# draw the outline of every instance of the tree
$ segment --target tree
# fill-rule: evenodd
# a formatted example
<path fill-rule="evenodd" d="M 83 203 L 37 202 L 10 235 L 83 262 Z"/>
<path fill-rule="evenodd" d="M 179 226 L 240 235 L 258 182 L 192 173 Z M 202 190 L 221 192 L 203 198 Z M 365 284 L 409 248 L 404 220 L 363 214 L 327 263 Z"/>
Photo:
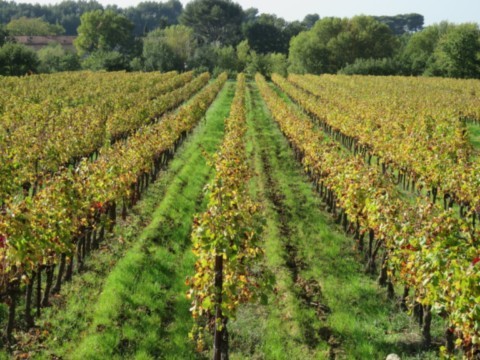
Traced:
<path fill-rule="evenodd" d="M 162 36 L 157 36 L 158 31 L 155 31 L 148 34 L 144 41 L 143 54 L 145 70 L 148 71 L 162 71 L 162 72 L 174 70 L 184 70 L 184 62 L 164 40 Z"/>
<path fill-rule="evenodd" d="M 368 59 L 385 58 L 392 57 L 399 42 L 387 26 L 368 16 L 357 16 L 351 19 L 327 18 L 317 21 L 313 28 L 307 32 L 301 33 L 291 41 L 290 50 L 290 69 L 295 72 L 328 73 L 335 73 L 347 64 L 352 63 L 359 58 Z"/>
<path fill-rule="evenodd" d="M 52 14 L 48 6 L 43 6 L 38 4 L 18 3 L 11 1 L 0 1 L 0 23 L 7 24 L 13 19 L 24 17 L 29 18 L 41 18 L 52 23 L 56 23 L 50 19 Z"/>
<path fill-rule="evenodd" d="M 440 39 L 434 52 L 433 56 L 433 60 L 431 64 L 427 69 L 427 74 L 436 75 L 459 78 L 480 78 L 480 30 L 477 24 L 461 24 L 450 28 Z"/>
<path fill-rule="evenodd" d="M 0 48 L 0 75 L 15 76 L 20 76 L 32 72 L 36 72 L 39 62 L 38 57 L 34 50 L 32 50 L 21 44 L 7 43 Z"/>
<path fill-rule="evenodd" d="M 235 73 L 238 66 L 237 57 L 235 49 L 233 46 L 226 46 L 224 47 L 220 47 L 214 48 L 216 61 L 215 62 L 215 67 L 214 71 L 215 75 L 221 73 L 225 71 Z"/>
<path fill-rule="evenodd" d="M 97 51 L 108 52 L 114 51 L 124 55 L 131 55 L 135 49 L 135 45 L 134 38 L 132 33 L 133 25 L 125 16 L 117 14 L 110 10 L 103 11 L 101 10 L 96 10 L 82 15 L 81 20 L 81 24 L 77 31 L 79 35 L 75 41 L 74 44 L 80 56 Z"/>
<path fill-rule="evenodd" d="M 159 28 L 164 28 L 173 25 L 178 24 L 178 18 L 182 12 L 183 7 L 180 1 L 176 0 L 169 0 L 168 2 L 162 3 L 150 1 L 142 2 L 136 6 L 125 9 L 124 14 L 134 25 L 134 32 L 135 36 L 140 36 L 145 35 L 149 32 Z"/>
<path fill-rule="evenodd" d="M 270 74 L 267 75 L 270 76 L 275 73 L 279 74 L 285 77 L 287 76 L 288 61 L 287 58 L 285 54 L 272 53 L 267 55 L 268 57 L 268 61 L 270 65 Z"/>
<path fill-rule="evenodd" d="M 243 28 L 243 33 L 253 50 L 260 54 L 275 53 L 282 53 L 287 54 L 290 40 L 294 36 L 307 29 L 299 22 L 288 22 L 283 19 L 271 14 L 262 14 L 244 23 Z"/>
<path fill-rule="evenodd" d="M 50 15 L 46 14 L 45 18 L 51 22 L 58 23 L 64 27 L 66 35 L 77 35 L 77 29 L 80 25 L 80 18 L 84 13 L 97 10 L 103 10 L 103 6 L 95 0 L 88 0 L 90 1 L 80 0 L 76 1 L 72 0 L 64 0 L 57 4 L 49 6 L 50 11 Z"/>
<path fill-rule="evenodd" d="M 290 71 L 297 73 L 311 73 L 318 74 L 327 72 L 332 73 L 336 71 L 336 67 L 332 64 L 335 59 L 328 46 L 332 39 L 336 39 L 346 28 L 346 19 L 334 18 L 324 18 L 318 21 L 311 30 L 301 33 L 292 39 L 290 46 L 289 56 L 290 66 Z"/>
<path fill-rule="evenodd" d="M 410 66 L 412 75 L 420 75 L 424 73 L 429 65 L 434 62 L 433 54 L 441 37 L 448 32 L 453 25 L 447 22 L 441 22 L 441 23 L 426 27 L 421 31 L 416 33 L 411 36 L 407 43 L 402 57 L 406 63 Z"/>
<path fill-rule="evenodd" d="M 64 71 L 71 71 L 80 69 L 81 65 L 78 57 L 75 53 L 64 50 L 60 44 L 56 43 L 53 43 L 41 49 L 37 52 L 40 62 L 39 71 L 45 73 L 50 73 Z"/>
<path fill-rule="evenodd" d="M 163 71 L 176 70 L 184 70 L 194 53 L 196 45 L 192 29 L 182 25 L 175 25 L 164 29 L 157 29 L 149 33 L 144 40 L 143 53 L 146 69 L 150 71 L 155 70 Z"/>
<path fill-rule="evenodd" d="M 288 52 L 288 43 L 281 29 L 277 28 L 273 23 L 258 21 L 245 25 L 244 32 L 245 36 L 252 49 L 259 53 L 264 54 L 272 52 Z"/>
<path fill-rule="evenodd" d="M 290 41 L 293 37 L 298 35 L 300 32 L 308 30 L 308 29 L 302 22 L 298 21 L 292 21 L 294 22 L 289 22 L 284 26 L 283 31 L 284 36 L 286 40 L 286 47 L 287 51 L 284 53 L 287 54 L 288 52 L 288 48 Z"/>
<path fill-rule="evenodd" d="M 408 32 L 415 32 L 420 31 L 423 29 L 424 21 L 424 16 L 420 14 L 414 13 L 410 14 L 404 15 L 404 18 L 406 18 L 406 27 L 408 30 Z"/>
<path fill-rule="evenodd" d="M 158 27 L 163 28 L 177 23 L 183 8 L 179 0 L 169 0 L 165 2 L 146 1 L 140 3 L 136 6 L 124 9 L 120 8 L 116 5 L 109 5 L 105 7 L 95 0 L 63 0 L 57 4 L 52 5 L 26 4 L 0 0 L 0 23 L 8 23 L 10 20 L 22 17 L 33 18 L 40 18 L 52 24 L 60 24 L 65 30 L 65 35 L 77 35 L 77 29 L 80 25 L 80 18 L 84 13 L 96 10 L 110 10 L 118 14 L 123 14 L 135 24 L 134 32 L 135 36 L 141 36 Z"/>
<path fill-rule="evenodd" d="M 381 16 L 375 17 L 376 20 L 385 24 L 393 31 L 395 35 L 402 35 L 406 33 L 410 33 L 417 32 L 423 29 L 424 19 L 423 15 L 415 13 L 409 14 L 404 14 L 393 16 Z"/>
<path fill-rule="evenodd" d="M 195 49 L 196 45 L 193 29 L 182 25 L 174 25 L 159 31 L 158 33 L 163 40 L 173 51 L 183 64 L 187 63 L 192 56 Z"/>
<path fill-rule="evenodd" d="M 405 69 L 403 62 L 395 58 L 371 59 L 373 58 L 367 59 L 359 58 L 352 64 L 347 65 L 338 72 L 339 74 L 352 75 L 356 74 L 359 75 L 371 75 L 380 76 L 399 75 L 403 75 L 408 74 L 408 69 Z"/>
<path fill-rule="evenodd" d="M 246 72 L 250 75 L 254 77 L 256 73 L 260 73 L 266 77 L 269 78 L 275 73 L 279 74 L 283 76 L 287 76 L 287 72 L 288 64 L 287 58 L 285 54 L 274 53 L 264 54 L 265 55 L 253 53 L 252 51 L 250 63 L 248 65 Z"/>
<path fill-rule="evenodd" d="M 238 44 L 236 48 L 237 59 L 238 69 L 241 73 L 242 72 L 246 69 L 245 68 L 250 60 L 250 53 L 251 49 L 247 40 L 244 40 Z"/>
<path fill-rule="evenodd" d="M 356 16 L 351 19 L 346 21 L 344 30 L 336 37 L 329 40 L 327 45 L 331 51 L 336 63 L 338 69 L 349 63 L 353 63 L 356 59 L 361 58 L 365 59 L 372 58 L 387 58 L 392 56 L 397 46 L 397 40 L 389 28 L 385 25 L 368 16 Z"/>
<path fill-rule="evenodd" d="M 256 21 L 259 11 L 257 8 L 252 8 L 254 7 L 244 10 L 244 17 L 243 21 L 244 23 L 248 23 Z"/>
<path fill-rule="evenodd" d="M 60 25 L 54 25 L 49 23 L 45 21 L 40 18 L 30 18 L 23 17 L 16 19 L 12 20 L 7 24 L 6 28 L 11 36 L 41 36 L 56 35 L 60 35 L 65 33 L 65 29 Z"/>
<path fill-rule="evenodd" d="M 8 32 L 4 26 L 0 24 L 0 47 L 4 45 L 7 41 L 8 37 Z"/>
<path fill-rule="evenodd" d="M 196 48 L 193 56 L 190 62 L 190 67 L 198 70 L 199 71 L 206 71 L 213 72 L 216 65 L 217 58 L 216 57 L 215 50 L 216 46 L 209 44 L 207 45 L 200 46 Z"/>
<path fill-rule="evenodd" d="M 312 32 L 303 32 L 293 38 L 290 45 L 289 58 L 289 72 L 298 73 L 306 73 L 319 74 L 327 72 L 333 72 L 330 68 L 330 54 L 325 44 L 321 43 Z"/>
<path fill-rule="evenodd" d="M 180 18 L 180 23 L 192 28 L 200 43 L 205 44 L 215 43 L 222 45 L 236 45 L 241 39 L 241 26 L 244 15 L 243 11 L 240 5 L 234 3 L 228 0 L 194 0 L 186 5 L 185 9 Z"/>
<path fill-rule="evenodd" d="M 320 21 L 320 16 L 317 14 L 307 14 L 302 21 L 302 25 L 307 29 L 311 29 L 315 24 L 319 19 Z"/>
<path fill-rule="evenodd" d="M 123 54 L 117 51 L 107 51 L 99 50 L 94 52 L 82 62 L 82 68 L 88 69 L 94 71 L 106 70 L 107 71 L 118 71 L 122 70 L 129 69 L 129 62 L 127 57 Z"/>

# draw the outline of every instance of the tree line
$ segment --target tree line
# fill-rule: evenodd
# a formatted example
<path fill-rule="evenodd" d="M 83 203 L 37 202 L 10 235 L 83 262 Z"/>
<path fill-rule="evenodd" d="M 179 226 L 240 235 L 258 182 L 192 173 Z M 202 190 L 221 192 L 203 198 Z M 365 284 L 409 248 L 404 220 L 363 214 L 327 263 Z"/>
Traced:
<path fill-rule="evenodd" d="M 51 24 L 55 24 L 61 26 L 64 30 L 64 35 L 77 35 L 77 30 L 81 22 L 80 18 L 84 13 L 99 10 L 108 10 L 123 15 L 135 25 L 133 31 L 135 36 L 142 36 L 147 32 L 158 27 L 163 27 L 178 23 L 178 18 L 184 8 L 179 0 L 170 0 L 163 2 L 148 1 L 139 3 L 137 6 L 128 7 L 123 9 L 115 5 L 109 5 L 105 7 L 95 0 L 85 1 L 66 0 L 56 4 L 46 5 L 22 3 L 17 3 L 13 1 L 6 1 L 0 0 L 0 23 L 7 24 L 11 21 L 19 18 L 40 19 Z"/>
<path fill-rule="evenodd" d="M 480 32 L 478 24 L 453 24 L 445 22 L 424 28 L 424 17 L 419 14 L 373 17 L 363 15 L 350 18 L 321 17 L 317 14 L 309 14 L 302 20 L 289 22 L 272 14 L 260 14 L 256 8 L 243 9 L 240 5 L 229 0 L 195 0 L 184 6 L 177 0 L 170 0 L 164 3 L 146 2 L 123 9 L 115 5 L 104 7 L 96 1 L 64 1 L 56 5 L 20 4 L 0 0 L 0 44 L 5 43 L 0 49 L 0 75 L 23 75 L 26 71 L 39 72 L 51 72 L 80 69 L 105 70 L 163 71 L 196 69 L 216 73 L 226 70 L 233 76 L 237 71 L 260 72 L 268 76 L 272 73 L 332 73 L 386 75 L 417 75 L 479 78 L 480 74 Z M 60 35 L 78 35 L 75 42 L 76 52 L 69 52 L 54 44 L 34 52 L 12 42 L 13 35 Z"/>

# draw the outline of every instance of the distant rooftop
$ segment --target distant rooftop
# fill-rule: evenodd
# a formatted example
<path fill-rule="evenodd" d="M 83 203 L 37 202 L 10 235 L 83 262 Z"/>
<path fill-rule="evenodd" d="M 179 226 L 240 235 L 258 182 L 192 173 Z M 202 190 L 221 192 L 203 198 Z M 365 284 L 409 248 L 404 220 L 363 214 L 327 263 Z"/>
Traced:
<path fill-rule="evenodd" d="M 15 42 L 31 47 L 36 50 L 46 46 L 51 43 L 59 43 L 63 48 L 68 49 L 74 49 L 73 41 L 76 39 L 76 36 L 65 36 L 62 35 L 58 36 L 14 36 Z"/>

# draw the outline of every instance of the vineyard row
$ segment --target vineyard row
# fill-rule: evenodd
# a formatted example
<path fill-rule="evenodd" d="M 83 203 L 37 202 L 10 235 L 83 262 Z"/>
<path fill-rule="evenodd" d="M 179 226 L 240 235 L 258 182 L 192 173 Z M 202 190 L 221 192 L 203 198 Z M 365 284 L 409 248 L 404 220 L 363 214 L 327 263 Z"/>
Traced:
<path fill-rule="evenodd" d="M 373 273 L 380 264 L 379 282 L 388 288 L 390 296 L 394 295 L 394 284 L 402 284 L 404 288 L 402 299 L 403 306 L 413 306 L 422 325 L 422 332 L 427 343 L 431 342 L 430 327 L 432 310 L 444 316 L 449 324 L 447 332 L 447 348 L 452 351 L 454 334 L 466 352 L 472 354 L 478 349 L 479 287 L 480 274 L 476 268 L 480 258 L 477 242 L 479 231 L 472 228 L 468 222 L 455 216 L 451 209 L 444 210 L 441 206 L 419 200 L 413 205 L 402 200 L 395 186 L 376 169 L 366 166 L 363 160 L 341 151 L 338 144 L 326 140 L 323 135 L 303 112 L 287 105 L 270 87 L 263 77 L 257 75 L 256 81 L 271 113 L 294 150 L 297 158 L 302 164 L 330 209 L 347 231 L 353 232 L 358 248 L 366 255 L 366 270 Z"/>
<path fill-rule="evenodd" d="M 29 327 L 35 323 L 31 308 L 36 307 L 36 317 L 40 314 L 41 308 L 48 305 L 50 295 L 59 291 L 63 282 L 70 280 L 75 270 L 81 271 L 86 254 L 97 247 L 114 224 L 118 212 L 125 216 L 129 207 L 137 202 L 141 193 L 158 175 L 163 166 L 172 158 L 178 146 L 203 116 L 228 77 L 223 74 L 199 92 L 176 112 L 163 117 L 161 121 L 140 131 L 100 153 L 95 162 L 83 159 L 76 168 L 67 168 L 48 180 L 33 198 L 26 198 L 22 201 L 4 206 L 0 216 L 0 265 L 1 269 L 0 288 L 1 299 L 9 306 L 9 320 L 5 335 L 10 341 L 12 332 L 17 322 L 16 310 L 21 294 L 25 299 L 25 310 L 22 323 Z M 47 278 L 42 282 L 42 274 Z"/>

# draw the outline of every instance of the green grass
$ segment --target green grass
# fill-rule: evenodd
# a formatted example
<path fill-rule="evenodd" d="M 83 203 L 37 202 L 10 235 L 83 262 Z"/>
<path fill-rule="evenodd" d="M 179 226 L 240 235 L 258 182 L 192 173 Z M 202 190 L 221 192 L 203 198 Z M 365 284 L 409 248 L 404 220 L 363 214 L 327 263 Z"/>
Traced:
<path fill-rule="evenodd" d="M 252 304 L 241 307 L 236 320 L 229 322 L 231 359 L 327 359 L 331 356 L 341 359 L 383 359 L 391 352 L 399 354 L 402 359 L 434 359 L 435 351 L 422 351 L 418 345 L 421 340 L 418 327 L 408 315 L 398 310 L 372 278 L 364 274 L 362 263 L 354 249 L 354 242 L 340 231 L 325 211 L 321 202 L 260 97 L 254 84 L 247 94 L 248 128 L 246 144 L 256 176 L 251 180 L 251 192 L 264 206 L 266 225 L 263 234 L 267 268 L 276 275 L 275 293 L 269 294 L 269 305 Z M 87 262 L 87 271 L 73 280 L 55 300 L 56 306 L 45 310 L 35 336 L 23 338 L 21 352 L 40 359 L 199 359 L 187 337 L 192 324 L 186 292 L 185 277 L 193 273 L 194 257 L 190 249 L 190 233 L 194 213 L 200 212 L 205 206 L 203 188 L 211 177 L 213 171 L 206 163 L 200 148 L 211 154 L 219 147 L 223 134 L 223 121 L 228 114 L 234 92 L 234 84 L 229 82 L 209 111 L 206 122 L 201 124 L 182 146 L 166 172 L 151 186 L 126 223 L 117 227 L 115 237 L 103 244 L 102 250 L 92 255 Z M 304 296 L 307 282 L 319 283 L 313 300 L 307 303 Z M 310 302 L 319 302 L 331 310 L 320 313 Z M 440 335 L 437 325 L 433 335 Z"/>
<path fill-rule="evenodd" d="M 467 126 L 470 141 L 474 148 L 478 151 L 480 151 L 480 124 L 472 123 L 468 123 Z"/>
<path fill-rule="evenodd" d="M 345 157 L 349 157 L 354 156 L 352 151 L 343 145 L 340 141 L 335 139 L 319 125 L 319 121 L 312 118 L 311 121 L 315 129 L 321 133 L 325 139 L 328 139 L 337 143 L 340 145 L 339 150 L 340 154 Z M 304 110 L 276 85 L 271 83 L 272 88 L 286 103 L 304 113 Z M 398 183 L 397 187 L 399 194 L 404 201 L 407 201 L 413 205 L 416 203 L 416 198 L 418 191 L 416 193 L 403 189 L 402 185 Z M 356 156 L 362 158 L 365 162 L 366 166 L 375 166 L 379 168 L 381 166 L 378 160 L 379 158 L 375 155 L 371 157 L 370 165 L 368 165 L 368 162 L 364 159 L 362 155 L 358 154 Z M 425 197 L 428 189 L 424 189 L 420 194 Z M 393 173 L 398 178 L 398 170 L 394 170 Z M 307 117 L 309 115 L 304 115 Z"/>
<path fill-rule="evenodd" d="M 41 350 L 35 349 L 35 358 L 49 358 L 57 356 L 67 359 L 110 359 L 117 358 L 156 359 L 160 358 L 183 359 L 196 357 L 188 336 L 192 323 L 186 292 L 185 279 L 193 270 L 194 258 L 190 248 L 190 232 L 194 214 L 205 206 L 203 188 L 212 175 L 212 170 L 206 163 L 201 150 L 214 154 L 223 137 L 223 122 L 229 111 L 234 91 L 233 83 L 228 83 L 208 112 L 206 122 L 198 127 L 181 148 L 165 173 L 150 189 L 136 210 L 135 223 L 117 233 L 119 242 L 128 244 L 124 256 L 117 254 L 115 260 L 101 253 L 89 260 L 90 271 L 75 279 L 65 298 L 65 306 L 46 315 L 42 327 L 49 327 L 52 336 L 47 336 Z"/>
<path fill-rule="evenodd" d="M 284 359 L 327 358 L 334 353 L 337 358 L 354 359 L 383 359 L 390 353 L 398 353 L 402 359 L 415 358 L 435 358 L 435 352 L 423 352 L 420 346 L 421 339 L 419 329 L 408 314 L 401 312 L 394 303 L 388 300 L 384 290 L 378 287 L 375 280 L 364 274 L 362 264 L 354 248 L 354 241 L 340 232 L 330 216 L 322 210 L 323 206 L 293 155 L 286 141 L 266 110 L 255 87 L 250 95 L 254 103 L 249 109 L 250 138 L 248 147 L 251 151 L 258 176 L 253 192 L 265 200 L 267 225 L 264 234 L 267 266 L 276 274 L 278 295 L 272 295 L 269 306 L 249 306 L 242 309 L 237 322 L 232 324 L 232 336 L 238 343 L 255 341 L 254 345 L 242 344 L 232 358 Z M 330 309 L 330 313 L 317 314 L 315 308 L 305 303 L 301 298 L 301 281 L 316 281 L 320 286 L 319 300 Z M 297 277 L 287 265 L 289 254 L 287 246 L 296 248 Z M 246 318 L 253 319 L 251 323 L 246 322 Z M 276 207 L 272 200 L 281 204 Z M 265 168 L 265 159 L 269 164 Z"/>
<path fill-rule="evenodd" d="M 148 359 L 167 358 L 190 358 L 194 356 L 192 347 L 188 340 L 188 332 L 191 327 L 191 319 L 188 302 L 185 296 L 186 289 L 185 278 L 192 273 L 195 260 L 190 250 L 190 234 L 193 215 L 203 207 L 203 188 L 211 173 L 211 168 L 207 165 L 199 147 L 212 154 L 222 139 L 223 121 L 228 114 L 233 93 L 233 85 L 229 84 L 217 103 L 208 111 L 212 115 L 207 122 L 207 134 L 197 139 L 185 165 L 172 182 L 166 195 L 153 216 L 153 221 L 140 237 L 136 245 L 117 266 L 108 278 L 102 294 L 94 308 L 94 320 L 86 336 L 75 351 L 73 358 L 83 359 L 128 358 Z"/>

